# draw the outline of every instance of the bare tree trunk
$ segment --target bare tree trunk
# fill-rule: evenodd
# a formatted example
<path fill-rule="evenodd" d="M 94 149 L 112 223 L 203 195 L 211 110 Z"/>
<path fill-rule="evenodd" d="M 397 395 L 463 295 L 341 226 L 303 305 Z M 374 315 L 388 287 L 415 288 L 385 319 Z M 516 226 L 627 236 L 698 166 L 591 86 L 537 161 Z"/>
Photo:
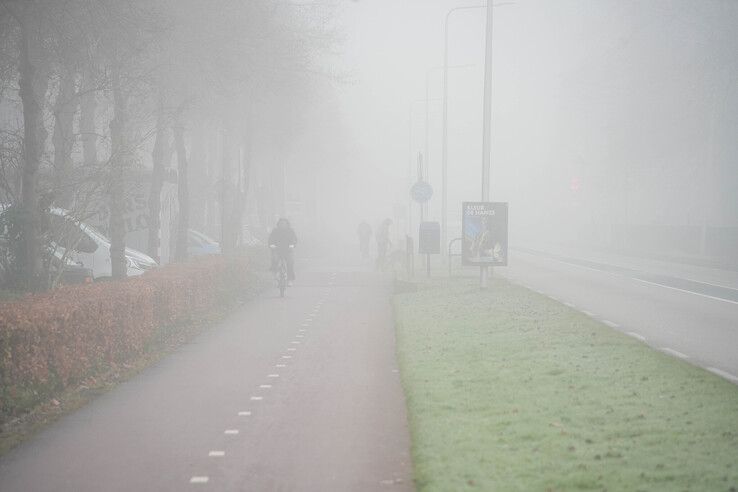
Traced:
<path fill-rule="evenodd" d="M 224 130 L 223 135 L 223 148 L 221 178 L 220 213 L 221 217 L 221 249 L 223 254 L 230 254 L 234 252 L 233 237 L 233 230 L 231 218 L 231 148 L 228 130 Z"/>
<path fill-rule="evenodd" d="M 190 186 L 188 190 L 190 198 L 190 203 L 195 203 L 201 205 L 196 207 L 191 208 L 189 217 L 190 227 L 199 230 L 203 232 L 207 232 L 206 210 L 209 197 L 209 177 L 207 171 L 205 134 L 204 125 L 198 121 L 194 121 L 192 130 L 190 132 L 190 139 L 191 145 L 190 158 L 188 162 L 188 178 L 191 177 L 189 181 Z"/>
<path fill-rule="evenodd" d="M 125 224 L 124 220 L 125 202 L 125 182 L 129 161 L 129 152 L 127 138 L 127 98 L 120 85 L 120 76 L 117 67 L 113 66 L 111 73 L 114 99 L 114 116 L 110 123 L 111 145 L 111 177 L 109 186 L 110 212 L 109 225 L 111 245 L 110 250 L 112 274 L 112 278 L 125 278 L 127 274 L 127 263 L 125 255 Z"/>
<path fill-rule="evenodd" d="M 239 177 L 236 192 L 236 197 L 233 204 L 233 209 L 231 214 L 235 235 L 234 240 L 234 244 L 240 243 L 242 238 L 242 228 L 243 216 L 246 210 L 250 182 L 251 166 L 251 149 L 250 138 L 247 134 L 243 141 L 243 164 L 239 163 Z"/>
<path fill-rule="evenodd" d="M 24 128 L 24 160 L 21 181 L 21 209 L 22 213 L 21 232 L 22 249 L 20 247 L 19 269 L 21 277 L 19 279 L 20 287 L 27 290 L 37 290 L 40 286 L 41 261 L 39 232 L 40 216 L 38 193 L 36 186 L 44 138 L 41 131 L 42 123 L 42 103 L 40 99 L 45 95 L 38 90 L 39 83 L 36 79 L 38 75 L 31 58 L 31 37 L 35 35 L 28 26 L 29 18 L 22 19 L 20 27 L 19 65 L 20 81 L 19 79 L 20 96 L 23 106 Z"/>
<path fill-rule="evenodd" d="M 161 197 L 161 192 L 163 185 L 165 169 L 166 165 L 171 158 L 171 153 L 170 146 L 168 142 L 168 132 L 164 110 L 164 97 L 160 93 L 157 120 L 157 130 L 156 137 L 152 154 L 152 171 L 151 184 L 148 203 L 149 213 L 147 246 L 149 256 L 160 262 Z"/>
<path fill-rule="evenodd" d="M 73 143 L 73 121 L 77 106 L 77 101 L 75 91 L 75 73 L 69 70 L 65 70 L 61 80 L 60 87 L 55 106 L 54 114 L 55 122 L 52 139 L 54 147 L 54 194 L 56 203 L 63 208 L 69 208 L 73 195 L 71 176 L 72 167 L 71 154 Z"/>
<path fill-rule="evenodd" d="M 97 137 L 95 123 L 96 97 L 96 93 L 94 89 L 94 82 L 92 73 L 89 69 L 83 75 L 82 90 L 82 94 L 80 102 L 80 114 L 79 129 L 81 137 L 83 152 L 83 161 L 85 166 L 92 166 L 96 165 L 98 160 L 97 151 Z"/>
<path fill-rule="evenodd" d="M 189 200 L 188 177 L 188 164 L 183 134 L 184 130 L 182 123 L 180 121 L 174 128 L 174 133 L 178 162 L 178 189 L 179 217 L 176 241 L 175 254 L 176 261 L 183 261 L 187 259 L 187 238 L 189 226 Z"/>

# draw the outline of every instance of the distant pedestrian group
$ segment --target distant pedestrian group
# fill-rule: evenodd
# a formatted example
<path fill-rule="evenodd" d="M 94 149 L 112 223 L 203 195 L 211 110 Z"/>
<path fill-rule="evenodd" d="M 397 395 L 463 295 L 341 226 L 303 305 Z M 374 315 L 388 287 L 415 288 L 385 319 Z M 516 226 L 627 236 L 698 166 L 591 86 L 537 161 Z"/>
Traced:
<path fill-rule="evenodd" d="M 373 234 L 376 241 L 377 252 L 376 265 L 377 270 L 382 270 L 385 266 L 387 262 L 387 256 L 391 247 L 390 228 L 392 224 L 392 220 L 388 218 L 382 221 L 374 234 L 370 225 L 364 219 L 359 225 L 357 231 L 359 242 L 361 256 L 364 261 L 371 259 L 369 251 L 371 238 Z"/>

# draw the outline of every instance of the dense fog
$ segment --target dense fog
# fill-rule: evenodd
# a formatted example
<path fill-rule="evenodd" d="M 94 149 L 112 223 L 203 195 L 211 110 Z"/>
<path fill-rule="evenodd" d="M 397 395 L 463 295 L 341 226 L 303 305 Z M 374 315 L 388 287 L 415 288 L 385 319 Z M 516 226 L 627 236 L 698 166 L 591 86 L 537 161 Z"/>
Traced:
<path fill-rule="evenodd" d="M 511 242 L 530 245 L 548 241 L 584 243 L 589 247 L 696 255 L 731 256 L 738 239 L 737 150 L 738 58 L 738 5 L 731 1 L 589 2 L 578 1 L 546 2 L 519 1 L 495 8 L 491 199 L 510 202 Z M 345 57 L 356 71 L 356 84 L 341 92 L 347 120 L 359 147 L 350 162 L 364 176 L 357 192 L 359 211 L 383 206 L 388 215 L 390 198 L 376 191 L 392 188 L 394 201 L 405 205 L 410 171 L 415 181 L 417 152 L 425 152 L 431 184 L 437 192 L 430 204 L 430 217 L 439 221 L 443 83 L 441 70 L 431 69 L 443 64 L 444 16 L 449 9 L 470 3 L 456 2 L 362 2 L 345 12 L 348 37 Z M 449 238 L 460 235 L 461 201 L 480 199 L 482 96 L 484 57 L 484 9 L 454 11 L 449 20 L 449 64 L 461 67 L 449 70 Z M 429 123 L 427 147 L 425 124 L 426 79 L 429 84 Z"/>
<path fill-rule="evenodd" d="M 482 124 L 486 9 L 458 1 L 318 1 L 314 2 L 222 1 L 217 6 L 195 1 L 117 2 L 69 1 L 2 2 L 0 102 L 3 207 L 38 202 L 67 211 L 109 235 L 115 254 L 122 242 L 163 262 L 176 258 L 187 228 L 204 232 L 227 249 L 263 240 L 279 216 L 289 217 L 306 239 L 302 253 L 308 256 L 354 248 L 356 225 L 366 219 L 374 228 L 385 218 L 393 219 L 394 246 L 404 249 L 406 235 L 417 238 L 419 206 L 408 197 L 422 158 L 424 179 L 435 189 L 423 219 L 441 222 L 444 35 L 448 41 L 447 125 L 448 131 L 448 241 L 460 235 L 461 201 L 481 200 Z M 494 9 L 492 54 L 491 200 L 510 203 L 510 243 L 523 246 L 556 243 L 626 252 L 733 260 L 738 236 L 738 138 L 738 35 L 738 6 L 734 1 L 533 1 L 500 2 Z M 39 234 L 19 223 L 24 242 Z"/>

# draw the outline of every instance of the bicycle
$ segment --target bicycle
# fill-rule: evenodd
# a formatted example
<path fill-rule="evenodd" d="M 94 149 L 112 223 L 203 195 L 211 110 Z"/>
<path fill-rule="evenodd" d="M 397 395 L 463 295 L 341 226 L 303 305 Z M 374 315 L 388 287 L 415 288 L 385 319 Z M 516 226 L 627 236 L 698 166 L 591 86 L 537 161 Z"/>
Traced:
<path fill-rule="evenodd" d="M 280 297 L 284 297 L 285 293 L 288 283 L 288 268 L 286 256 L 282 254 L 278 254 L 278 255 L 275 273 L 275 280 L 278 288 L 280 292 Z M 273 245 L 269 247 L 275 251 L 277 247 Z M 290 244 L 290 249 L 294 248 L 294 246 Z"/>

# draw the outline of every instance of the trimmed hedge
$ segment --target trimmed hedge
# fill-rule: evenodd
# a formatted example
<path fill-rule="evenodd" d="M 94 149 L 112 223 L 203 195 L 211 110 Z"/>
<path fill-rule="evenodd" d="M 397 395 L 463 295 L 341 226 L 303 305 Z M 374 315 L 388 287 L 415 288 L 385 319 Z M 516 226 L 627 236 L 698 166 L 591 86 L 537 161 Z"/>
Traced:
<path fill-rule="evenodd" d="M 118 366 L 141 356 L 162 331 L 206 319 L 221 306 L 235 299 L 239 292 L 250 287 L 249 263 L 245 257 L 227 259 L 221 256 L 210 256 L 179 264 L 173 264 L 130 279 L 84 285 L 66 286 L 50 292 L 0 304 L 0 416 L 9 416 L 32 403 L 79 382 L 99 370 Z"/>

